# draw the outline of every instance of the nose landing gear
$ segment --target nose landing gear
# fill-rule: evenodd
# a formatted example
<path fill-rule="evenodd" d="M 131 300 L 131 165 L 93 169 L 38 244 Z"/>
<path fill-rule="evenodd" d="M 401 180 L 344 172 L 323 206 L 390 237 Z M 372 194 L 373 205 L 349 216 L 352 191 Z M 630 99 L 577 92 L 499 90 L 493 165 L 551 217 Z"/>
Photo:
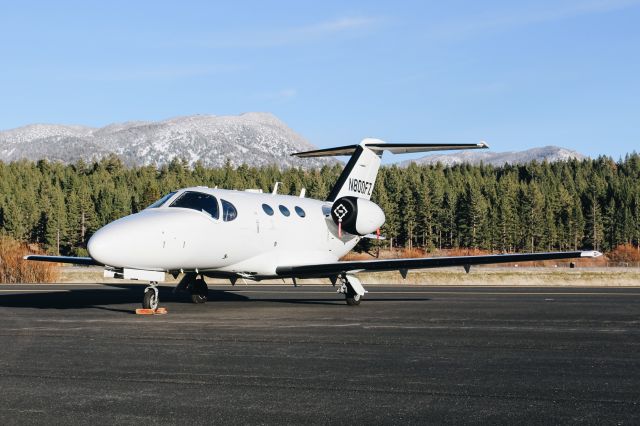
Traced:
<path fill-rule="evenodd" d="M 159 300 L 159 292 L 157 286 L 157 282 L 151 281 L 149 287 L 145 288 L 142 306 L 145 309 L 150 309 L 155 310 L 158 308 Z"/>

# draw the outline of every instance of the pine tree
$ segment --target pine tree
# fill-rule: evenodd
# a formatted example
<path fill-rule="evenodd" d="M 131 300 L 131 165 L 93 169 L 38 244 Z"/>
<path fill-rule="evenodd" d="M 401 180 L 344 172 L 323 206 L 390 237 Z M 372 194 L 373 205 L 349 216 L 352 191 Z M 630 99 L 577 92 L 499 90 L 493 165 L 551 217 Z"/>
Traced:
<path fill-rule="evenodd" d="M 499 182 L 498 180 L 496 213 L 499 239 L 498 246 L 502 252 L 511 252 L 515 250 L 518 239 L 518 221 L 517 202 L 518 186 L 515 173 L 507 173 L 501 176 Z"/>
<path fill-rule="evenodd" d="M 524 183 L 521 187 L 519 204 L 520 206 L 520 221 L 523 225 L 522 230 L 520 246 L 521 249 L 533 252 L 539 247 L 542 237 L 543 214 L 544 204 L 544 197 L 538 185 L 535 181 L 531 181 L 528 185 Z"/>
<path fill-rule="evenodd" d="M 461 236 L 463 246 L 476 249 L 485 246 L 483 237 L 487 216 L 488 205 L 478 185 L 469 181 L 464 196 L 459 199 L 459 213 L 458 227 L 462 235 Z"/>

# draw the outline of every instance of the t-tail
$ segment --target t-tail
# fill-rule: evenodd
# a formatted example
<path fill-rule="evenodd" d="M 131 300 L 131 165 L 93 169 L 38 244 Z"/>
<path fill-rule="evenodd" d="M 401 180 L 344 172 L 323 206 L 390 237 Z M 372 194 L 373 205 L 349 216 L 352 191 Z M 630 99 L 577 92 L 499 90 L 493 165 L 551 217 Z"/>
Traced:
<path fill-rule="evenodd" d="M 352 155 L 326 200 L 332 202 L 344 196 L 370 199 L 373 191 L 383 152 L 387 151 L 394 154 L 452 150 L 481 149 L 488 148 L 487 144 L 483 142 L 472 144 L 423 144 L 387 143 L 378 139 L 367 138 L 361 141 L 360 144 L 295 153 L 290 155 L 301 157 L 319 157 Z"/>

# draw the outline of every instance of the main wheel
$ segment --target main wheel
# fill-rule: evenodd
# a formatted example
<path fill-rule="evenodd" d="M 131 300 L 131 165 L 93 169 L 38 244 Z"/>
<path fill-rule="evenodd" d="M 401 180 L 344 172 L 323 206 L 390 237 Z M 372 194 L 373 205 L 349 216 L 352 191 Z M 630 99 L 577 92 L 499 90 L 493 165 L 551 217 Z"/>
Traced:
<path fill-rule="evenodd" d="M 200 279 L 196 279 L 192 287 L 191 294 L 191 298 L 194 303 L 199 304 L 206 303 L 208 296 L 208 288 L 204 280 L 201 277 Z"/>
<path fill-rule="evenodd" d="M 153 309 L 153 310 L 157 309 L 159 301 L 155 290 L 151 289 L 145 291 L 142 305 L 144 309 Z"/>
<path fill-rule="evenodd" d="M 345 293 L 345 297 L 347 305 L 352 306 L 356 306 L 360 304 L 361 299 L 361 295 L 358 294 L 354 292 L 350 292 L 346 294 Z"/>

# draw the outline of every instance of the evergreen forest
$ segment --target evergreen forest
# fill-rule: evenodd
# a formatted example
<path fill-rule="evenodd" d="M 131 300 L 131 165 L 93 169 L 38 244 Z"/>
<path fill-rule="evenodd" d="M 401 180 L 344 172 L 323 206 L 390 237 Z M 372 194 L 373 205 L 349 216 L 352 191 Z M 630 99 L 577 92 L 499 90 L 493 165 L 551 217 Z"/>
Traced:
<path fill-rule="evenodd" d="M 428 251 L 457 248 L 481 249 L 494 252 L 508 252 L 589 249 L 608 251 L 621 244 L 637 244 L 640 240 L 640 155 L 633 153 L 616 162 L 607 156 L 593 159 L 496 167 L 485 165 L 412 165 L 408 167 L 386 166 L 380 169 L 372 199 L 384 209 L 388 221 L 380 231 L 388 238 L 384 241 L 369 243 L 395 247 L 422 248 Z M 308 197 L 324 199 L 342 170 L 341 164 L 314 170 L 291 169 L 279 170 L 276 166 L 257 168 L 247 166 L 207 169 L 200 164 L 190 167 L 184 160 L 176 159 L 166 166 L 125 167 L 119 157 L 111 156 L 97 162 L 67 165 L 45 161 L 0 163 L 0 233 L 21 241 L 40 244 L 50 254 L 86 255 L 86 244 L 92 233 L 108 222 L 141 210 L 171 190 L 198 185 L 231 189 L 255 188 L 270 191 L 276 182 L 281 182 L 279 193 L 299 194 L 304 187 Z"/>

